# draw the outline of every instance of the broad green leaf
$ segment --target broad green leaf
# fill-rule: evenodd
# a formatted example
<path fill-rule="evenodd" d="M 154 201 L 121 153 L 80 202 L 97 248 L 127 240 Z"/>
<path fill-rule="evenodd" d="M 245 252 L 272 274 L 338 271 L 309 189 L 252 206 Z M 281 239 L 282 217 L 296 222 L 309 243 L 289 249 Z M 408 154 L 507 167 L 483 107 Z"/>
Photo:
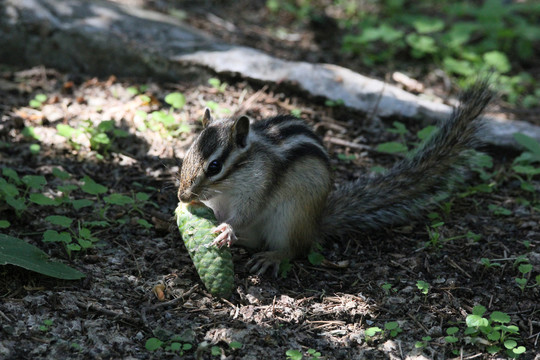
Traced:
<path fill-rule="evenodd" d="M 114 121 L 112 120 L 104 120 L 106 121 L 102 121 L 98 124 L 97 129 L 100 132 L 106 132 L 110 131 L 114 129 Z"/>
<path fill-rule="evenodd" d="M 477 306 L 474 306 L 472 311 L 473 315 L 475 315 L 482 316 L 487 310 L 484 306 L 480 305 L 475 305 Z"/>
<path fill-rule="evenodd" d="M 13 169 L 6 167 L 2 169 L 2 175 L 10 179 L 11 179 L 12 182 L 18 185 L 19 185 L 22 183 L 19 177 L 17 172 Z"/>
<path fill-rule="evenodd" d="M 531 264 L 525 263 L 527 264 L 520 264 L 518 268 L 519 272 L 525 275 L 526 274 L 532 271 L 533 267 L 532 264 Z"/>
<path fill-rule="evenodd" d="M 365 335 L 368 336 L 372 337 L 376 334 L 383 331 L 378 327 L 371 327 L 365 330 Z"/>
<path fill-rule="evenodd" d="M 489 204 L 488 207 L 488 209 L 494 213 L 496 215 L 501 215 L 508 216 L 512 214 L 513 213 L 509 210 L 499 206 L 493 204 Z"/>
<path fill-rule="evenodd" d="M 489 324 L 488 320 L 478 315 L 467 315 L 466 320 L 467 326 L 471 327 L 476 328 L 484 326 L 488 326 Z"/>
<path fill-rule="evenodd" d="M 152 119 L 158 122 L 163 124 L 165 127 L 169 127 L 175 124 L 175 120 L 173 116 L 162 111 L 155 111 L 151 113 Z"/>
<path fill-rule="evenodd" d="M 0 220 L 0 228 L 2 229 L 7 228 L 11 225 L 9 221 L 5 220 Z"/>
<path fill-rule="evenodd" d="M 467 76 L 473 76 L 476 71 L 470 61 L 462 60 L 458 60 L 451 57 L 445 57 L 443 60 L 443 64 L 446 71 L 460 75 Z"/>
<path fill-rule="evenodd" d="M 403 153 L 408 151 L 407 147 L 401 143 L 397 142 L 387 142 L 385 143 L 379 144 L 376 148 L 377 151 L 393 154 L 394 153 Z"/>
<path fill-rule="evenodd" d="M 49 276 L 61 279 L 72 280 L 83 278 L 84 274 L 64 264 L 52 261 L 48 257 L 45 253 L 36 247 L 20 239 L 2 234 L 0 234 L 0 265 L 10 264 L 17 266 Z"/>
<path fill-rule="evenodd" d="M 233 342 L 229 343 L 229 347 L 232 349 L 238 349 L 242 348 L 242 343 L 241 343 L 237 341 L 231 341 Z"/>
<path fill-rule="evenodd" d="M 142 219 L 138 219 L 137 222 L 139 225 L 146 229 L 152 228 L 154 226 L 147 221 L 148 220 Z"/>
<path fill-rule="evenodd" d="M 487 335 L 487 338 L 492 341 L 499 341 L 501 335 L 499 331 L 493 331 Z"/>
<path fill-rule="evenodd" d="M 452 335 L 456 334 L 459 330 L 459 328 L 457 327 L 451 327 L 447 329 L 446 332 L 448 335 Z"/>
<path fill-rule="evenodd" d="M 54 176 L 62 180 L 66 180 L 70 178 L 71 176 L 68 172 L 64 171 L 59 168 L 53 168 L 52 172 Z"/>
<path fill-rule="evenodd" d="M 119 138 L 125 138 L 129 136 L 130 135 L 129 132 L 126 131 L 122 129 L 116 129 L 116 128 L 112 130 L 114 137 Z"/>
<path fill-rule="evenodd" d="M 415 57 L 421 57 L 425 55 L 425 54 L 429 54 L 437 52 L 438 48 L 435 41 L 432 37 L 414 34 L 410 34 L 406 36 L 406 41 L 413 50 L 411 54 Z"/>
<path fill-rule="evenodd" d="M 71 139 L 75 133 L 76 131 L 74 128 L 68 125 L 64 124 L 58 124 L 56 127 L 58 135 Z"/>
<path fill-rule="evenodd" d="M 324 257 L 321 253 L 313 251 L 308 254 L 308 259 L 311 264 L 316 266 L 319 265 L 323 262 L 324 258 Z"/>
<path fill-rule="evenodd" d="M 389 129 L 388 128 L 388 132 L 400 135 L 407 134 L 408 132 L 407 128 L 406 128 L 405 124 L 402 123 L 398 121 L 394 121 L 393 124 L 394 127 Z"/>
<path fill-rule="evenodd" d="M 513 135 L 515 140 L 521 145 L 531 152 L 539 159 L 540 159 L 540 143 L 533 138 L 527 135 L 520 133 L 514 133 Z"/>
<path fill-rule="evenodd" d="M 449 31 L 447 31 L 443 37 L 445 41 L 445 45 L 451 48 L 459 47 L 463 45 L 468 42 L 472 35 L 474 31 L 478 28 L 477 24 L 461 22 L 458 22 L 453 25 Z"/>
<path fill-rule="evenodd" d="M 111 143 L 110 139 L 107 134 L 103 133 L 99 133 L 91 137 L 91 143 L 96 144 L 102 144 L 106 145 Z"/>
<path fill-rule="evenodd" d="M 39 205 L 46 205 L 48 206 L 53 205 L 57 205 L 56 201 L 55 200 L 48 197 L 43 194 L 39 193 L 33 193 L 29 195 L 29 199 L 30 201 Z"/>
<path fill-rule="evenodd" d="M 66 245 L 66 248 L 71 251 L 79 251 L 81 250 L 81 246 L 77 244 L 73 243 L 71 243 Z"/>
<path fill-rule="evenodd" d="M 92 247 L 93 245 L 94 244 L 90 241 L 85 239 L 79 238 L 78 237 L 77 241 L 81 247 L 83 249 L 87 249 Z"/>
<path fill-rule="evenodd" d="M 35 128 L 31 126 L 23 128 L 22 133 L 23 136 L 35 139 L 36 140 L 40 140 L 40 139 L 39 135 L 35 132 Z"/>
<path fill-rule="evenodd" d="M 211 355 L 214 356 L 218 356 L 222 354 L 221 348 L 217 346 L 212 346 L 211 349 Z"/>
<path fill-rule="evenodd" d="M 484 54 L 483 57 L 484 60 L 487 65 L 492 67 L 500 73 L 505 73 L 511 70 L 511 66 L 506 54 L 498 51 L 491 51 Z"/>
<path fill-rule="evenodd" d="M 150 197 L 150 195 L 146 193 L 142 192 L 137 192 L 136 195 L 135 194 L 137 200 L 143 202 L 147 201 Z"/>
<path fill-rule="evenodd" d="M 42 103 L 46 101 L 47 100 L 47 96 L 45 94 L 39 93 L 41 94 L 37 94 L 34 99 Z"/>
<path fill-rule="evenodd" d="M 29 103 L 30 107 L 35 108 L 40 108 L 42 106 L 42 102 L 39 101 L 35 99 L 33 99 L 29 101 Z"/>
<path fill-rule="evenodd" d="M 163 344 L 163 342 L 162 341 L 158 339 L 153 337 L 146 340 L 145 346 L 146 350 L 150 351 L 154 351 L 160 348 Z"/>
<path fill-rule="evenodd" d="M 181 93 L 177 92 L 173 93 L 169 93 L 165 98 L 165 102 L 172 106 L 174 108 L 178 109 L 182 108 L 185 104 L 186 100 L 185 96 Z"/>
<path fill-rule="evenodd" d="M 71 243 L 72 239 L 70 234 L 68 232 L 64 232 L 58 233 L 58 232 L 54 230 L 48 229 L 43 234 L 43 241 L 46 242 L 62 242 L 66 244 L 67 244 Z"/>
<path fill-rule="evenodd" d="M 416 31 L 421 34 L 424 34 L 436 32 L 443 30 L 445 25 L 443 21 L 434 17 L 419 17 L 412 23 Z"/>
<path fill-rule="evenodd" d="M 82 190 L 87 193 L 93 195 L 98 195 L 107 192 L 108 188 L 95 182 L 91 177 L 85 176 L 83 179 L 84 184 L 81 187 Z"/>
<path fill-rule="evenodd" d="M 23 211 L 27 208 L 26 204 L 23 199 L 10 196 L 6 196 L 5 201 L 6 199 L 6 203 L 18 211 Z"/>
<path fill-rule="evenodd" d="M 46 216 L 45 220 L 55 225 L 61 226 L 67 228 L 69 228 L 73 221 L 71 218 L 65 216 L 55 215 L 51 215 L 47 217 Z"/>
<path fill-rule="evenodd" d="M 447 343 L 455 343 L 459 341 L 460 340 L 456 337 L 452 336 L 447 336 L 444 338 Z"/>
<path fill-rule="evenodd" d="M 507 340 L 504 342 L 504 346 L 508 349 L 512 349 L 516 347 L 517 346 L 517 342 L 514 340 L 509 339 L 511 340 Z"/>
<path fill-rule="evenodd" d="M 116 193 L 114 193 L 110 195 L 103 198 L 104 201 L 109 204 L 118 205 L 124 205 L 133 204 L 134 201 L 131 197 Z"/>
<path fill-rule="evenodd" d="M 423 140 L 427 138 L 434 132 L 438 129 L 437 126 L 431 125 L 430 125 L 426 127 L 417 132 L 417 135 L 420 140 Z"/>
<path fill-rule="evenodd" d="M 80 199 L 76 200 L 72 200 L 71 202 L 74 208 L 74 209 L 78 210 L 84 207 L 87 207 L 92 205 L 95 203 L 91 200 L 87 199 Z"/>
<path fill-rule="evenodd" d="M 287 359 L 296 360 L 302 360 L 302 352 L 298 350 L 294 349 L 290 349 L 286 351 L 286 353 Z"/>
<path fill-rule="evenodd" d="M 15 197 L 19 195 L 19 191 L 17 187 L 14 185 L 6 182 L 4 178 L 0 178 L 0 193 L 2 193 L 7 197 Z"/>
<path fill-rule="evenodd" d="M 33 189 L 39 189 L 43 187 L 47 182 L 44 176 L 38 175 L 27 175 L 23 176 L 22 181 L 29 187 Z"/>
<path fill-rule="evenodd" d="M 39 154 L 40 150 L 41 150 L 41 146 L 38 144 L 31 144 L 29 147 L 31 154 L 35 155 Z"/>

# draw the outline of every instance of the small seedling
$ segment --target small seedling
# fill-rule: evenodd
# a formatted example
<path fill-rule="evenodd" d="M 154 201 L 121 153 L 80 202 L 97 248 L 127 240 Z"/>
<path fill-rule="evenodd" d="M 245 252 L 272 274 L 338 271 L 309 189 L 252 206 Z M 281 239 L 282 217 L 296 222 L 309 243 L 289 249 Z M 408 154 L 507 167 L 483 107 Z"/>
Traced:
<path fill-rule="evenodd" d="M 303 356 L 301 351 L 294 349 L 290 349 L 286 351 L 287 360 L 302 360 Z"/>
<path fill-rule="evenodd" d="M 490 259 L 486 258 L 481 258 L 480 261 L 483 266 L 487 269 L 495 267 L 499 267 L 503 266 L 499 263 L 493 262 L 492 263 Z"/>
<path fill-rule="evenodd" d="M 53 324 L 53 320 L 49 319 L 46 319 L 45 321 L 44 319 L 42 325 L 39 326 L 39 330 L 43 332 L 48 332 Z"/>
<path fill-rule="evenodd" d="M 162 349 L 167 352 L 176 354 L 180 356 L 184 356 L 184 353 L 192 349 L 193 345 L 189 342 L 186 341 L 182 335 L 166 335 L 164 330 L 157 330 L 156 334 L 161 337 L 161 335 L 165 336 L 162 340 L 156 337 L 153 337 L 146 340 L 145 344 L 145 348 L 149 351 L 155 351 L 159 349 Z"/>
<path fill-rule="evenodd" d="M 426 295 L 428 294 L 430 289 L 430 285 L 426 282 L 422 280 L 418 280 L 416 284 L 417 288 L 421 291 L 422 294 Z"/>
<path fill-rule="evenodd" d="M 325 258 L 324 257 L 321 253 L 320 251 L 322 251 L 322 246 L 318 243 L 316 243 L 312 250 L 308 255 L 308 260 L 312 265 L 317 266 L 321 265 Z"/>
<path fill-rule="evenodd" d="M 216 90 L 221 93 L 224 93 L 228 84 L 224 82 L 223 83 L 217 78 L 210 78 L 208 81 L 209 84 Z"/>
<path fill-rule="evenodd" d="M 490 204 L 489 203 L 488 208 L 494 215 L 507 216 L 512 215 L 512 212 L 509 210 L 500 206 L 492 204 Z"/>
<path fill-rule="evenodd" d="M 344 101 L 342 99 L 334 100 L 327 99 L 324 104 L 328 107 L 333 107 L 342 106 L 344 105 Z"/>
<path fill-rule="evenodd" d="M 320 359 L 321 355 L 321 353 L 314 349 L 311 348 L 307 350 L 307 354 L 308 354 L 310 360 L 316 360 Z"/>
<path fill-rule="evenodd" d="M 339 153 L 337 156 L 339 160 L 345 162 L 345 163 L 349 163 L 352 161 L 356 160 L 357 158 L 356 154 L 347 154 Z"/>
<path fill-rule="evenodd" d="M 214 356 L 218 356 L 222 355 L 222 349 L 218 346 L 212 346 L 211 349 L 211 355 Z"/>
<path fill-rule="evenodd" d="M 525 347 L 518 345 L 516 340 L 519 333 L 518 327 L 513 325 L 507 325 L 511 319 L 508 314 L 498 311 L 493 311 L 489 317 L 484 317 L 486 312 L 486 308 L 480 305 L 473 307 L 472 314 L 467 316 L 465 321 L 466 327 L 463 331 L 463 339 L 460 335 L 460 328 L 453 326 L 446 330 L 447 335 L 445 341 L 451 344 L 456 344 L 461 341 L 467 343 L 471 343 L 483 348 L 490 354 L 495 354 L 504 349 L 509 357 L 516 358 L 525 351 Z"/>
<path fill-rule="evenodd" d="M 423 348 L 427 347 L 428 343 L 433 339 L 429 336 L 424 336 L 426 337 L 422 337 L 422 341 L 419 341 L 415 343 L 415 348 Z"/>
<path fill-rule="evenodd" d="M 384 143 L 378 144 L 375 150 L 383 153 L 394 154 L 401 154 L 405 153 L 409 150 L 407 146 L 401 143 L 397 142 L 388 142 Z"/>
<path fill-rule="evenodd" d="M 324 257 L 321 253 L 313 251 L 308 254 L 308 260 L 312 265 L 317 266 L 322 265 L 320 264 L 324 261 Z"/>
<path fill-rule="evenodd" d="M 291 115 L 292 115 L 297 118 L 301 118 L 301 113 L 302 113 L 300 109 L 299 109 L 296 108 L 291 110 Z"/>
<path fill-rule="evenodd" d="M 280 276 L 284 279 L 287 278 L 289 272 L 292 268 L 292 264 L 291 264 L 289 259 L 286 259 L 282 260 L 279 266 L 279 272 Z"/>
<path fill-rule="evenodd" d="M 47 96 L 44 94 L 40 94 L 42 93 L 38 94 L 31 100 L 30 99 L 29 105 L 33 108 L 41 108 L 43 104 L 47 99 Z"/>
<path fill-rule="evenodd" d="M 396 289 L 392 289 L 392 285 L 388 283 L 385 283 L 381 285 L 381 287 L 387 296 L 388 295 L 390 294 L 390 290 L 396 291 Z"/>
<path fill-rule="evenodd" d="M 532 271 L 533 267 L 531 264 L 527 263 L 523 263 L 519 265 L 518 269 L 521 274 L 522 274 L 521 278 L 515 278 L 515 280 L 522 292 L 524 292 L 524 290 L 528 281 L 527 274 L 528 274 Z"/>
<path fill-rule="evenodd" d="M 164 342 L 154 337 L 151 338 L 147 339 L 146 343 L 145 344 L 145 348 L 149 351 L 155 351 L 160 348 L 162 347 L 163 343 Z"/>
<path fill-rule="evenodd" d="M 454 335 L 458 333 L 459 329 L 460 328 L 455 327 L 451 327 L 446 330 L 447 336 L 444 338 L 446 342 L 451 344 L 459 341 L 459 339 L 455 336 Z"/>
<path fill-rule="evenodd" d="M 398 322 L 393 321 L 391 322 L 387 322 L 384 327 L 386 331 L 388 331 L 391 337 L 395 337 L 400 333 L 403 331 L 400 327 L 398 323 Z"/>
<path fill-rule="evenodd" d="M 243 344 L 237 341 L 233 341 L 229 343 L 229 347 L 234 350 L 242 348 Z"/>
<path fill-rule="evenodd" d="M 374 336 L 380 333 L 382 333 L 384 332 L 381 328 L 377 327 L 370 327 L 366 329 L 364 333 L 366 338 L 366 341 L 371 341 Z"/>

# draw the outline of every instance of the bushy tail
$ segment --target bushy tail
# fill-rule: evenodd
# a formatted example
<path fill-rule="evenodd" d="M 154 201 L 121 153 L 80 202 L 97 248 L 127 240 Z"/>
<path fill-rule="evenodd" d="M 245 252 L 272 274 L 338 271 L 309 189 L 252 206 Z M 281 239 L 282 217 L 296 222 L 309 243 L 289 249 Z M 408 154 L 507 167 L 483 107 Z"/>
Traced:
<path fill-rule="evenodd" d="M 386 173 L 376 176 L 366 176 L 355 181 L 341 185 L 331 193 L 328 199 L 322 221 L 322 234 L 324 238 L 339 238 L 355 233 L 371 230 L 376 230 L 403 224 L 424 216 L 439 195 L 451 191 L 453 184 L 469 163 L 472 149 L 480 144 L 478 136 L 483 123 L 478 117 L 494 95 L 490 90 L 486 79 L 478 82 L 461 95 L 461 103 L 448 120 L 440 124 L 440 129 L 425 141 L 412 156 L 399 162 Z"/>

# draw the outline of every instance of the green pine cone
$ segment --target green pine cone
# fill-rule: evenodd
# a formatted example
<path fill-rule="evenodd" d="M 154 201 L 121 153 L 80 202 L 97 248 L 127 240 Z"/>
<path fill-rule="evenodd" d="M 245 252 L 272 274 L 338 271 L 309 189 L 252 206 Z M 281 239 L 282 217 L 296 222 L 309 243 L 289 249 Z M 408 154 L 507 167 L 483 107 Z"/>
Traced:
<path fill-rule="evenodd" d="M 211 294 L 215 296 L 227 298 L 231 295 L 234 284 L 234 272 L 232 258 L 229 248 L 225 247 L 220 249 L 215 246 L 210 246 L 217 235 L 210 233 L 216 224 L 216 220 L 212 210 L 201 204 L 192 204 L 180 203 L 175 211 L 177 224 L 188 252 L 203 283 Z"/>

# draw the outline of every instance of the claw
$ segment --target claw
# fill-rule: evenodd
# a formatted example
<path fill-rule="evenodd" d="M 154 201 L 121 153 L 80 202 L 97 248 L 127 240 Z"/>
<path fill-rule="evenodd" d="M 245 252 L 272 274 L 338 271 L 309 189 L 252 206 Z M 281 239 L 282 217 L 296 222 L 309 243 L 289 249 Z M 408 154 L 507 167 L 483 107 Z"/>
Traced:
<path fill-rule="evenodd" d="M 282 260 L 283 260 L 279 254 L 275 252 L 269 251 L 255 254 L 252 259 L 247 262 L 247 266 L 251 266 L 249 270 L 250 273 L 255 273 L 258 275 L 262 275 L 268 271 L 266 270 L 272 269 L 272 273 L 274 277 L 278 277 L 279 268 Z"/>
<path fill-rule="evenodd" d="M 226 245 L 229 247 L 238 240 L 231 226 L 227 223 L 223 223 L 213 229 L 212 228 L 212 233 L 220 233 L 214 240 L 211 245 L 214 245 L 220 248 Z"/>

